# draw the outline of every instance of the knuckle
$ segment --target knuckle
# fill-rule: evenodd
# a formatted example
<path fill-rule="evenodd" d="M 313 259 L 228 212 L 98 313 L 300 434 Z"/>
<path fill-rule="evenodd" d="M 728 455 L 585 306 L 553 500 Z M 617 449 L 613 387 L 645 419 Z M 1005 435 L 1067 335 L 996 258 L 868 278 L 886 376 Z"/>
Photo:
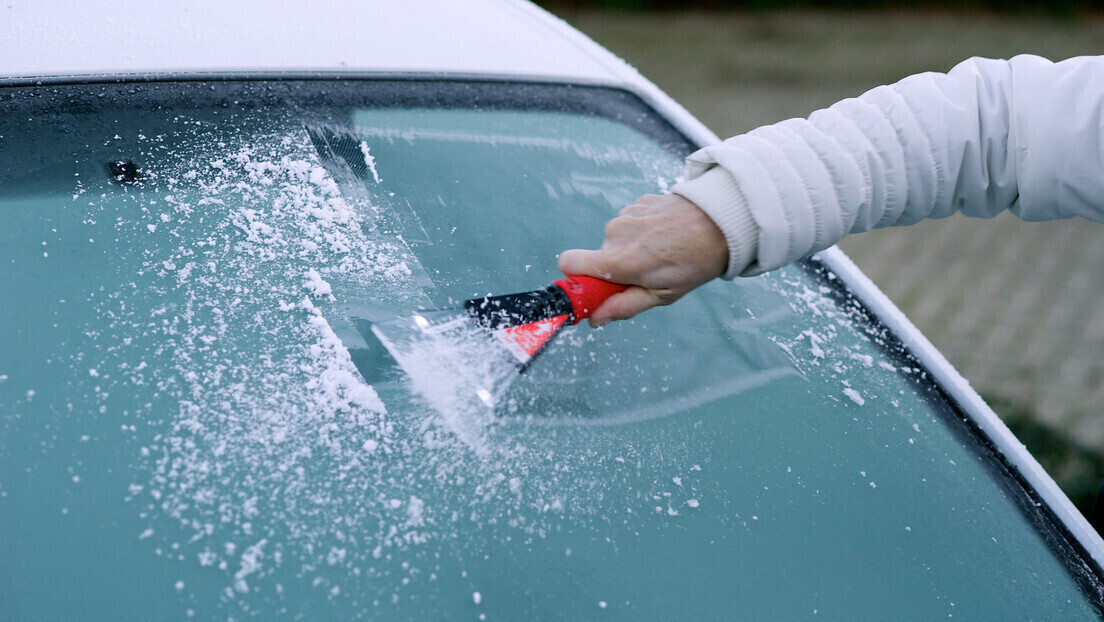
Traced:
<path fill-rule="evenodd" d="M 634 219 L 622 216 L 620 216 L 611 220 L 606 224 L 605 233 L 607 239 L 616 240 L 625 237 L 630 237 L 635 229 L 635 223 Z"/>
<path fill-rule="evenodd" d="M 635 203 L 623 207 L 618 213 L 618 218 L 628 218 L 639 215 L 646 207 Z"/>

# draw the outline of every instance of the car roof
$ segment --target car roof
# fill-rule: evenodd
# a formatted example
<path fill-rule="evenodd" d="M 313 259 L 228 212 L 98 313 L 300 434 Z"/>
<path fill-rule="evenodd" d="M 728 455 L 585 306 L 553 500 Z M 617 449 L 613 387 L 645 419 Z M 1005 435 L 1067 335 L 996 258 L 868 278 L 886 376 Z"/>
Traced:
<path fill-rule="evenodd" d="M 528 77 L 584 82 L 631 83 L 640 77 L 629 66 L 558 19 L 530 3 L 519 0 L 374 0 L 358 3 L 193 0 L 189 2 L 90 2 L 56 3 L 16 0 L 0 5 L 0 38 L 6 51 L 0 57 L 0 78 L 249 72 L 335 72 L 438 73 Z"/>

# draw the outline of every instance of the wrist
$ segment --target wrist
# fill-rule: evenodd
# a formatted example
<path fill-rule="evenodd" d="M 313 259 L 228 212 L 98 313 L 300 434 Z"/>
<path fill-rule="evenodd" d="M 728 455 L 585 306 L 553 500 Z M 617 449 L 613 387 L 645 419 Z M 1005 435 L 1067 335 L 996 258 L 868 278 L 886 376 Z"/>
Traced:
<path fill-rule="evenodd" d="M 672 187 L 672 192 L 681 196 L 693 203 L 713 221 L 723 234 L 728 253 L 728 260 L 722 278 L 732 279 L 744 273 L 757 260 L 759 228 L 752 215 L 746 199 L 732 176 L 721 167 L 713 167 L 694 179 L 681 182 Z"/>

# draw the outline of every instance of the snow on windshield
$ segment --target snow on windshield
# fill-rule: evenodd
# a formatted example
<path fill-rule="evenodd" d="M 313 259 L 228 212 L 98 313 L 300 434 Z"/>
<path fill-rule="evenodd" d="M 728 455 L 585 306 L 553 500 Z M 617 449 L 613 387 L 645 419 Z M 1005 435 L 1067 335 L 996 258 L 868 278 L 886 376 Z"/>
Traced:
<path fill-rule="evenodd" d="M 152 524 L 137 537 L 155 542 L 155 552 L 219 571 L 225 578 L 222 598 L 232 602 L 256 591 L 278 590 L 287 572 L 306 573 L 337 598 L 360 573 L 378 576 L 381 591 L 394 590 L 428 568 L 411 564 L 423 543 L 458 537 L 457 523 L 505 524 L 520 534 L 547 535 L 547 515 L 589 516 L 616 497 L 622 507 L 674 517 L 699 509 L 701 493 L 693 484 L 702 465 L 677 453 L 678 442 L 670 439 L 669 456 L 647 459 L 632 445 L 603 446 L 598 437 L 583 445 L 555 444 L 556 435 L 495 425 L 489 411 L 459 406 L 450 383 L 470 383 L 473 372 L 432 379 L 422 393 L 450 398 L 446 405 L 404 401 L 398 418 L 359 374 L 343 339 L 356 339 L 343 310 L 379 304 L 388 311 L 425 303 L 423 270 L 401 237 L 384 233 L 372 223 L 392 217 L 351 186 L 341 186 L 324 166 L 302 126 L 227 131 L 207 122 L 179 116 L 173 123 L 171 156 L 165 153 L 168 132 L 119 137 L 134 143 L 138 180 L 117 185 L 90 203 L 89 219 L 103 219 L 139 253 L 133 278 L 101 300 L 97 311 L 108 323 L 87 333 L 109 356 L 95 367 L 104 397 L 121 389 L 111 383 L 154 386 L 153 401 L 171 403 L 170 419 L 128 424 L 142 457 L 127 498 Z M 669 332 L 619 327 L 595 335 L 578 331 L 566 336 L 513 400 L 513 409 L 579 408 L 582 404 L 568 396 L 581 391 L 592 395 L 583 409 L 605 411 L 598 423 L 637 422 L 793 374 L 791 367 L 767 355 L 759 373 L 746 366 L 746 358 L 714 357 L 694 374 L 666 372 L 657 352 L 680 344 Z M 625 166 L 633 158 L 610 159 L 606 151 L 592 153 L 570 142 L 556 148 L 577 157 Z M 375 184 L 381 175 L 367 143 L 356 143 Z M 659 471 L 656 491 L 632 484 L 641 471 Z M 699 349 L 717 338 L 701 332 L 679 347 L 683 351 Z M 598 348 L 585 362 L 577 358 L 584 342 Z M 572 472 L 586 464 L 605 479 Z M 815 348 L 822 338 L 811 334 L 799 336 Z M 661 370 L 664 386 L 651 386 L 655 370 Z M 594 373 L 613 362 L 616 375 Z M 161 516 L 173 519 L 175 528 L 159 526 Z M 558 377 L 572 369 L 569 388 Z"/>
<path fill-rule="evenodd" d="M 571 328 L 504 392 L 494 416 L 417 398 L 417 392 L 446 397 L 467 380 L 453 373 L 410 382 L 364 326 L 483 294 L 533 289 L 553 281 L 555 253 L 601 227 L 622 202 L 663 187 L 680 167 L 680 156 L 601 116 L 490 111 L 372 109 L 303 115 L 278 107 L 250 111 L 228 104 L 178 114 L 160 107 L 0 117 L 0 206 L 5 216 L 2 282 L 15 304 L 0 306 L 6 348 L 0 348 L 0 538 L 0 559 L 20 560 L 4 597 L 29 619 L 68 619 L 91 607 L 129 617 L 396 619 L 593 617 L 714 619 L 738 609 L 749 618 L 799 617 L 815 610 L 877 617 L 888 604 L 926 617 L 1077 613 L 1086 607 L 1067 571 L 1019 508 L 1014 489 L 994 484 L 990 465 L 923 374 L 823 271 L 794 267 L 756 279 L 711 284 L 676 304 L 603 329 Z M 452 132 L 369 132 L 406 123 Z M 482 136 L 515 135 L 538 139 L 487 141 Z M 991 572 L 1010 557 L 1024 563 Z"/>
<path fill-rule="evenodd" d="M 323 166 L 303 126 L 228 131 L 205 121 L 178 116 L 168 130 L 116 135 L 134 157 L 137 179 L 112 183 L 98 196 L 82 185 L 73 201 L 88 206 L 85 221 L 110 230 L 129 254 L 116 289 L 96 294 L 96 318 L 84 335 L 96 348 L 84 355 L 104 416 L 119 406 L 111 398 L 136 386 L 148 389 L 149 403 L 124 411 L 123 433 L 133 440 L 137 454 L 125 499 L 150 525 L 135 536 L 154 552 L 221 575 L 221 601 L 245 608 L 279 595 L 300 574 L 335 600 L 366 576 L 382 599 L 394 599 L 411 582 L 434 580 L 442 565 L 425 543 L 455 540 L 469 529 L 502 526 L 522 537 L 547 537 L 558 515 L 592 516 L 612 494 L 629 507 L 663 498 L 662 513 L 671 517 L 698 507 L 693 474 L 702 467 L 675 455 L 645 467 L 662 469 L 661 492 L 645 491 L 628 483 L 642 466 L 641 448 L 597 441 L 572 450 L 544 431 L 531 436 L 491 425 L 472 411 L 441 409 L 401 396 L 397 415 L 361 377 L 343 340 L 357 341 L 345 312 L 350 308 L 390 313 L 425 303 L 421 270 L 400 236 L 384 235 L 373 223 L 381 214 L 364 196 L 344 189 Z M 360 146 L 367 166 L 378 179 L 367 146 Z M 197 590 L 181 579 L 181 592 Z"/>
<path fill-rule="evenodd" d="M 99 309 L 117 343 L 98 331 L 87 335 L 112 354 L 113 370 L 104 365 L 101 373 L 119 383 L 156 385 L 155 398 L 165 396 L 180 405 L 169 421 L 139 447 L 146 476 L 130 485 L 130 500 L 145 514 L 164 513 L 176 520 L 182 533 L 161 536 L 154 528 L 139 537 L 165 538 L 158 551 L 170 550 L 199 564 L 222 569 L 228 578 L 227 595 L 248 593 L 253 583 L 286 561 L 301 568 L 342 564 L 346 529 L 380 521 L 375 511 L 394 512 L 360 501 L 376 476 L 375 456 L 392 451 L 387 410 L 374 390 L 363 381 L 322 311 L 334 301 L 331 281 L 347 280 L 387 289 L 407 272 L 398 248 L 367 240 L 356 207 L 343 200 L 332 178 L 321 167 L 305 134 L 221 136 L 201 122 L 178 119 L 176 125 L 188 138 L 174 140 L 175 158 L 159 154 L 160 137 L 137 136 L 143 179 L 108 201 L 95 202 L 89 218 L 112 219 L 117 212 L 133 216 L 114 218 L 117 235 L 131 236 L 142 260 L 134 281 L 120 291 L 108 292 Z M 412 512 L 409 498 L 400 504 Z"/>

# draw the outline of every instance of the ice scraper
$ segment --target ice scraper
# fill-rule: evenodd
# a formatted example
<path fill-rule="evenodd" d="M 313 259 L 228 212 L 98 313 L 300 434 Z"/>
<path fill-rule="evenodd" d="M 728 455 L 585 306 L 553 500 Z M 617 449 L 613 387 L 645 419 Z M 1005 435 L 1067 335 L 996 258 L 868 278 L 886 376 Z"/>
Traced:
<path fill-rule="evenodd" d="M 464 409 L 475 400 L 492 409 L 500 395 L 565 326 L 575 324 L 591 315 L 606 299 L 629 287 L 586 276 L 574 276 L 558 280 L 546 288 L 527 292 L 471 299 L 465 302 L 462 308 L 421 312 L 410 316 L 373 324 L 371 330 L 412 380 L 416 389 L 441 409 Z"/>

